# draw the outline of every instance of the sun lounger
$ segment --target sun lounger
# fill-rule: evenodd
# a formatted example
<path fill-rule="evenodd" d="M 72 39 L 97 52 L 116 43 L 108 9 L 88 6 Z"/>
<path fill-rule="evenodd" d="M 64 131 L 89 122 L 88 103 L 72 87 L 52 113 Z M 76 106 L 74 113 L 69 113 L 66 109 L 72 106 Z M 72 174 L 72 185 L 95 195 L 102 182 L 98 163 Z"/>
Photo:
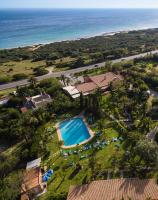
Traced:
<path fill-rule="evenodd" d="M 107 145 L 108 144 L 107 141 L 102 141 L 102 145 Z"/>
<path fill-rule="evenodd" d="M 46 182 L 50 179 L 54 172 L 52 169 L 49 169 L 43 176 L 42 178 L 43 182 Z"/>
<path fill-rule="evenodd" d="M 81 160 L 88 157 L 86 156 L 88 155 L 84 155 L 80 156 L 80 158 Z"/>
<path fill-rule="evenodd" d="M 98 137 L 103 133 L 100 131 L 96 133 L 97 138 Z"/>
<path fill-rule="evenodd" d="M 120 145 L 118 144 L 116 144 L 115 147 L 120 148 Z"/>
<path fill-rule="evenodd" d="M 117 138 L 121 141 L 125 140 L 121 137 Z"/>
<path fill-rule="evenodd" d="M 73 153 L 70 149 L 68 152 L 69 155 L 72 155 Z"/>
<path fill-rule="evenodd" d="M 112 138 L 112 142 L 117 142 L 118 140 L 118 138 Z"/>
<path fill-rule="evenodd" d="M 64 152 L 63 155 L 65 157 L 69 156 L 68 155 L 68 153 Z"/>

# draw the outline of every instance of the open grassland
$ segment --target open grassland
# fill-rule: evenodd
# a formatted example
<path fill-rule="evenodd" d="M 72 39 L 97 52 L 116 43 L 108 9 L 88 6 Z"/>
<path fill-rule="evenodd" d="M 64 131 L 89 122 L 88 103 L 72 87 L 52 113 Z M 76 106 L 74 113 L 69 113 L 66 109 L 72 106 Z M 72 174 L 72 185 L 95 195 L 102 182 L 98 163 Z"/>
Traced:
<path fill-rule="evenodd" d="M 1 63 L 0 64 L 0 76 L 8 76 L 12 78 L 14 75 L 19 74 L 24 74 L 28 76 L 32 76 L 34 74 L 34 70 L 35 68 L 39 68 L 43 67 L 47 69 L 49 72 L 56 71 L 60 71 L 69 69 L 68 64 L 76 59 L 69 57 L 65 57 L 61 59 L 57 59 L 52 63 L 48 66 L 46 65 L 46 61 L 44 60 L 33 62 L 30 60 L 16 61 L 12 61 Z M 60 64 L 62 65 L 60 68 Z M 65 67 L 64 65 L 65 63 Z"/>
<path fill-rule="evenodd" d="M 32 62 L 30 61 L 32 60 L 26 60 L 22 61 L 12 61 L 4 63 L 1 63 L 0 66 L 0 74 L 6 75 L 9 76 L 14 76 L 12 75 L 23 73 L 27 75 L 32 75 L 33 73 L 33 69 L 37 67 L 42 67 L 46 65 L 44 61 Z"/>

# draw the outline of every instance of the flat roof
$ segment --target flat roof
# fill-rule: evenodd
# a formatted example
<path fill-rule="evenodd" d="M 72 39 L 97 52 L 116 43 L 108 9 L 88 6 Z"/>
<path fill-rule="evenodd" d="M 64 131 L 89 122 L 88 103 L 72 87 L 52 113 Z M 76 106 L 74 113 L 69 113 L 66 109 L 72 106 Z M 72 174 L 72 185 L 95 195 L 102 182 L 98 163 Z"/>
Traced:
<path fill-rule="evenodd" d="M 147 200 L 145 199 L 149 198 L 152 200 L 158 200 L 158 186 L 155 179 L 144 179 L 132 178 L 129 178 L 125 179 L 116 179 L 106 180 L 94 181 L 88 184 L 80 186 L 76 186 L 70 187 L 69 193 L 67 199 L 68 200 L 121 200 L 119 199 L 129 200 L 129 198 L 133 200 Z"/>
<path fill-rule="evenodd" d="M 80 93 L 75 86 L 70 86 L 72 85 L 64 87 L 63 86 L 63 90 L 64 90 L 68 93 L 69 93 L 70 96 L 74 99 L 78 98 L 79 96 L 80 98 Z"/>
<path fill-rule="evenodd" d="M 9 97 L 4 98 L 0 99 L 0 105 L 3 105 L 8 103 L 9 99 Z"/>
<path fill-rule="evenodd" d="M 71 98 L 75 99 L 81 96 L 79 95 L 81 94 L 76 94 L 71 96 L 73 97 Z"/>
<path fill-rule="evenodd" d="M 76 88 L 75 86 L 67 86 L 62 88 L 70 94 L 70 95 L 74 95 L 80 93 Z"/>
<path fill-rule="evenodd" d="M 34 168 L 39 167 L 41 163 L 41 158 L 37 158 L 39 159 L 36 159 L 27 163 L 26 169 L 28 170 Z"/>
<path fill-rule="evenodd" d="M 51 99 L 50 95 L 46 94 L 40 94 L 42 95 L 38 95 L 31 97 L 31 100 L 35 102 L 39 102 L 47 100 L 47 99 Z"/>

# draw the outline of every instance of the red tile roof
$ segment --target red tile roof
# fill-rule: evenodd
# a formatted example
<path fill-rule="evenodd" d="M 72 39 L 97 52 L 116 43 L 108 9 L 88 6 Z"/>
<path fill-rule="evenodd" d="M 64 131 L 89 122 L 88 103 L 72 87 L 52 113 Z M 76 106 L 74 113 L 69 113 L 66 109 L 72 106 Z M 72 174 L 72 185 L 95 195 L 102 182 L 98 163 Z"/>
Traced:
<path fill-rule="evenodd" d="M 25 172 L 23 180 L 22 188 L 22 192 L 31 190 L 31 189 L 36 187 L 40 185 L 42 181 L 42 176 L 41 172 L 40 167 L 36 167 L 38 168 L 34 168 Z"/>
<path fill-rule="evenodd" d="M 122 77 L 119 75 L 117 75 L 111 72 L 110 72 L 103 74 L 89 77 L 93 83 L 95 83 L 98 87 L 102 88 L 103 87 L 108 87 L 111 82 L 118 80 L 122 80 Z"/>
<path fill-rule="evenodd" d="M 93 91 L 98 88 L 96 84 L 92 82 L 87 82 L 89 83 L 85 83 L 77 85 L 76 87 L 78 91 L 84 93 L 88 93 Z"/>
<path fill-rule="evenodd" d="M 25 107 L 24 107 L 20 108 L 20 109 L 22 113 L 25 113 L 29 110 Z"/>
<path fill-rule="evenodd" d="M 109 72 L 104 74 L 93 76 L 88 77 L 89 81 L 88 82 L 76 85 L 77 90 L 80 92 L 85 93 L 89 93 L 97 89 L 98 88 L 104 88 L 104 89 L 108 88 L 108 87 L 111 82 L 120 81 L 118 80 L 123 80 L 123 77 L 121 75 L 117 75 L 111 72 Z"/>
<path fill-rule="evenodd" d="M 117 179 L 107 180 L 93 181 L 92 183 L 81 186 L 70 187 L 70 188 L 67 200 L 120 200 L 124 197 L 124 200 L 129 200 L 129 196 L 132 200 L 146 200 L 148 197 L 152 200 L 158 200 L 158 185 L 157 185 L 155 180 L 153 179 L 147 179 L 141 180 L 137 178 L 133 179 Z"/>

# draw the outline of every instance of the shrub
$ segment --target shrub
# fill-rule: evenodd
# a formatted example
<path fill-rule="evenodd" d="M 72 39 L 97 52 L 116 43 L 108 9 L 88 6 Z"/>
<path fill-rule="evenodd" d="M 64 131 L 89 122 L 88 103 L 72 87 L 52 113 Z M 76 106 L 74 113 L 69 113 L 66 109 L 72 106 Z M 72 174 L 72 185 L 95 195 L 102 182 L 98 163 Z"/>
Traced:
<path fill-rule="evenodd" d="M 39 67 L 34 69 L 34 73 L 36 76 L 40 76 L 44 75 L 48 73 L 48 69 L 47 71 L 44 67 Z"/>
<path fill-rule="evenodd" d="M 19 80 L 26 79 L 28 76 L 27 75 L 23 73 L 21 73 L 13 75 L 13 80 L 18 81 Z"/>
<path fill-rule="evenodd" d="M 3 84 L 11 81 L 11 77 L 7 76 L 0 76 L 0 84 Z"/>
<path fill-rule="evenodd" d="M 44 88 L 45 88 L 46 92 L 50 94 L 50 95 L 54 94 L 54 92 L 58 91 L 61 87 L 61 85 L 59 81 L 55 78 L 48 78 L 50 79 L 46 79 L 40 82 L 39 87 Z"/>
<path fill-rule="evenodd" d="M 10 98 L 7 104 L 10 108 L 11 107 L 16 108 L 17 106 L 21 106 L 23 102 L 23 100 L 21 98 L 17 97 L 14 97 Z"/>

